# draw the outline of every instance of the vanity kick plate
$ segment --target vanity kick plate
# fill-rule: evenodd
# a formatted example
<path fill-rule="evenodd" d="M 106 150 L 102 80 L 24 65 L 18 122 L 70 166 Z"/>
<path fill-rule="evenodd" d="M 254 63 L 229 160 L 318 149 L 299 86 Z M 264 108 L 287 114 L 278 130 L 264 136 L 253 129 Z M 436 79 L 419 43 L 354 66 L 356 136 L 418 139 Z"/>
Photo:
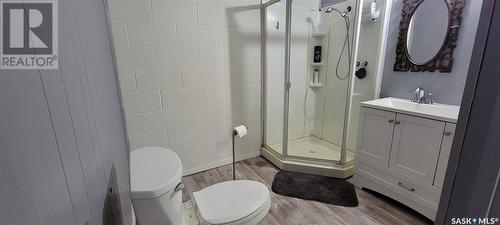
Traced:
<path fill-rule="evenodd" d="M 354 183 L 362 188 L 364 187 L 383 194 L 396 200 L 412 208 L 429 217 L 434 217 L 437 210 L 440 197 L 441 189 L 412 179 L 393 171 L 389 168 L 374 164 L 360 158 L 359 157 L 356 166 L 357 168 L 354 177 Z M 375 187 L 367 187 L 363 185 L 367 181 L 378 184 Z M 415 189 L 412 191 L 407 189 Z"/>

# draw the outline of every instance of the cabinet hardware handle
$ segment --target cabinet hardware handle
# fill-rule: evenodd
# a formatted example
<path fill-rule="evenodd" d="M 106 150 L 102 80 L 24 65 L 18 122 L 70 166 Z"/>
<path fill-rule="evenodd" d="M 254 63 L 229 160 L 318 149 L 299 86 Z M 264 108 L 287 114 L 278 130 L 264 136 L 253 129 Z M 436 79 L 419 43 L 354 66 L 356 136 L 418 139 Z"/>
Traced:
<path fill-rule="evenodd" d="M 395 121 L 393 119 L 389 119 L 388 121 L 389 123 L 393 123 Z"/>
<path fill-rule="evenodd" d="M 400 124 L 402 122 L 398 121 L 395 121 L 394 124 Z"/>
<path fill-rule="evenodd" d="M 444 134 L 445 136 L 449 136 L 453 133 L 450 131 L 445 131 Z"/>
<path fill-rule="evenodd" d="M 402 182 L 398 182 L 398 185 L 403 188 L 408 190 L 409 191 L 414 192 L 415 190 L 415 188 L 406 187 Z"/>

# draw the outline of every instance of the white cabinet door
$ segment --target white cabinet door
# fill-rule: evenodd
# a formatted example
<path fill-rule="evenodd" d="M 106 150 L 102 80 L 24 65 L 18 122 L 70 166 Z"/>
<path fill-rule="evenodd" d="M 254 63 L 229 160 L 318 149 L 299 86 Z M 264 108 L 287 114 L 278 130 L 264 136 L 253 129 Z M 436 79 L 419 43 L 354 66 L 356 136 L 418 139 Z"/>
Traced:
<path fill-rule="evenodd" d="M 438 121 L 411 116 L 398 114 L 396 118 L 392 147 L 389 166 L 390 168 L 413 178 L 418 179 L 428 184 L 432 185 L 436 168 L 442 138 L 445 125 L 445 122 Z"/>
<path fill-rule="evenodd" d="M 360 126 L 358 136 L 359 141 L 358 146 L 358 153 L 366 159 L 383 165 L 388 166 L 395 119 L 396 115 L 395 113 L 381 110 L 377 110 L 363 107 L 360 116 Z"/>
<path fill-rule="evenodd" d="M 450 123 L 446 123 L 446 125 L 440 151 L 439 158 L 434 181 L 434 186 L 442 188 L 447 167 L 449 157 L 455 132 L 456 124 Z"/>

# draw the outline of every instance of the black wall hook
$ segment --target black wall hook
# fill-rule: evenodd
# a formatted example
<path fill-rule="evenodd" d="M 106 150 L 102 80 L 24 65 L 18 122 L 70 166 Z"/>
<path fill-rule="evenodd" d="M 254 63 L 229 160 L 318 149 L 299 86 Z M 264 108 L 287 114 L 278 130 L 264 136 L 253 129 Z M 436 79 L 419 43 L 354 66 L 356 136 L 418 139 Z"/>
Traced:
<path fill-rule="evenodd" d="M 365 60 L 363 63 L 363 68 L 366 68 L 368 64 L 367 60 L 366 62 Z M 357 68 L 358 67 L 360 66 L 360 62 L 358 60 L 356 63 Z"/>

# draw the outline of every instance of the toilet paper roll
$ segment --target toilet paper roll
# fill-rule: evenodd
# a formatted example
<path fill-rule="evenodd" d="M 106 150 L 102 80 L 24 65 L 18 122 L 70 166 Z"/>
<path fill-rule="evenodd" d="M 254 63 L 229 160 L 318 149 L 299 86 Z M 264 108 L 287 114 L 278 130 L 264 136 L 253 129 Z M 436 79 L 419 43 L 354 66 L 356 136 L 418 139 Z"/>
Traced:
<path fill-rule="evenodd" d="M 234 133 L 240 137 L 240 138 L 246 135 L 247 135 L 248 131 L 247 132 L 247 127 L 243 125 L 240 125 L 234 128 Z"/>

